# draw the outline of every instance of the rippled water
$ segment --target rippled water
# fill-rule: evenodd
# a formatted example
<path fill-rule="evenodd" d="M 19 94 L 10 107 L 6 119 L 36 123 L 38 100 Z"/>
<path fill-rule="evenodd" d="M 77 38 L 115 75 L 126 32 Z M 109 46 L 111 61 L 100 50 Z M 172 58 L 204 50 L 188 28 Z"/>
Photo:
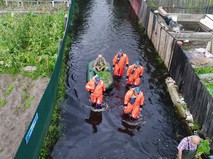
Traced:
<path fill-rule="evenodd" d="M 63 111 L 62 115 L 61 124 L 63 127 L 61 134 L 61 138 L 56 144 L 52 153 L 52 158 L 57 159 L 147 159 L 174 158 L 176 154 L 176 147 L 180 139 L 186 132 L 179 121 L 165 85 L 165 79 L 168 75 L 166 69 L 162 63 L 160 63 L 151 43 L 138 24 L 138 20 L 127 0 L 78 0 L 79 11 L 78 17 L 73 23 L 74 37 L 69 54 L 69 61 L 68 82 L 67 97 L 62 104 Z M 125 77 L 115 81 L 113 89 L 107 93 L 104 100 L 110 107 L 107 111 L 100 113 L 93 112 L 82 105 L 89 105 L 89 93 L 85 90 L 86 78 L 86 69 L 88 62 L 96 58 L 99 53 L 103 54 L 107 61 L 111 63 L 115 53 L 121 48 L 129 55 L 129 59 L 131 64 L 139 59 L 145 70 L 141 86 L 145 96 L 145 104 L 141 113 L 142 115 L 140 123 L 136 126 L 132 126 L 122 122 L 123 114 L 123 102 L 124 96 L 127 90 L 126 87 Z"/>

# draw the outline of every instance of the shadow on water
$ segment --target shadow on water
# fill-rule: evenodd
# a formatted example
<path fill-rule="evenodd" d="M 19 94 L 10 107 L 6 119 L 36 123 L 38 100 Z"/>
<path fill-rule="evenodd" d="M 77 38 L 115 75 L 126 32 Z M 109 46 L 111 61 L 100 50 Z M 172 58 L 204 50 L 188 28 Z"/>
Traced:
<path fill-rule="evenodd" d="M 90 111 L 90 115 L 89 118 L 85 119 L 85 120 L 88 124 L 92 125 L 93 131 L 93 133 L 96 133 L 97 131 L 97 125 L 99 125 L 102 121 L 102 114 L 103 113 L 99 112 Z"/>
<path fill-rule="evenodd" d="M 167 71 L 162 62 L 159 62 L 159 58 L 148 38 L 144 34 L 143 30 L 139 27 L 137 18 L 128 1 L 124 0 L 80 0 L 78 3 L 79 9 L 77 18 L 73 23 L 73 39 L 71 48 L 69 54 L 67 88 L 66 92 L 67 96 L 62 105 L 62 112 L 61 123 L 62 127 L 60 140 L 56 144 L 52 153 L 52 158 L 57 159 L 116 159 L 159 159 L 163 157 L 170 159 L 174 158 L 176 154 L 177 145 L 181 138 L 186 135 L 186 131 L 180 122 L 174 108 L 166 88 L 165 79 L 168 75 Z M 141 82 L 141 87 L 145 97 L 145 103 L 142 109 L 139 122 L 134 125 L 125 121 L 128 116 L 123 115 L 123 104 L 124 96 L 127 90 L 125 77 L 119 79 L 115 79 L 113 89 L 105 94 L 104 101 L 110 107 L 104 112 L 92 112 L 90 108 L 89 93 L 85 90 L 86 78 L 86 70 L 88 62 L 96 58 L 99 53 L 102 53 L 106 60 L 112 64 L 112 59 L 116 53 L 121 47 L 129 56 L 130 65 L 138 59 L 145 69 Z"/>

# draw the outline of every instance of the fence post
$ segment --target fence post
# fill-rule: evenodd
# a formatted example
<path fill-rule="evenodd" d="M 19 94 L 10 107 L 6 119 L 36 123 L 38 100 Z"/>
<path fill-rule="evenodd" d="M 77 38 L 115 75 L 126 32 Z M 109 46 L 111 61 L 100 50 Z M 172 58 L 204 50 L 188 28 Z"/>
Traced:
<path fill-rule="evenodd" d="M 68 18 L 68 17 L 67 13 L 64 18 L 64 30 L 66 30 Z"/>

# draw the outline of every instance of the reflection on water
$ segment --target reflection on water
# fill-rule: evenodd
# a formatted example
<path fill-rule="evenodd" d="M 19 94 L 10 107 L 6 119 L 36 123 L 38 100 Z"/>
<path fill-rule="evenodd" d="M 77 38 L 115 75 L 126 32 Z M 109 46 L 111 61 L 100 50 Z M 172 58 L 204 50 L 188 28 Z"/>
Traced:
<path fill-rule="evenodd" d="M 167 76 L 167 70 L 162 63 L 159 63 L 158 57 L 150 42 L 138 25 L 138 20 L 127 0 L 78 0 L 79 11 L 77 19 L 73 23 L 74 37 L 69 55 L 68 69 L 67 98 L 63 101 L 61 124 L 63 128 L 61 132 L 61 138 L 56 144 L 52 153 L 52 158 L 59 159 L 97 159 L 101 158 L 108 159 L 158 159 L 162 157 L 170 159 L 175 157 L 178 143 L 183 136 L 187 133 L 180 123 L 166 88 L 165 79 Z M 114 56 L 120 48 L 129 55 L 130 65 L 138 59 L 145 69 L 141 82 L 141 87 L 145 97 L 145 103 L 141 112 L 140 121 L 134 125 L 127 120 L 128 116 L 123 115 L 123 106 L 124 96 L 128 89 L 126 86 L 126 77 L 115 79 L 113 89 L 105 94 L 103 102 L 108 104 L 109 108 L 103 112 L 92 112 L 90 108 L 89 93 L 85 90 L 87 65 L 90 61 L 95 59 L 100 52 L 111 65 Z"/>
<path fill-rule="evenodd" d="M 96 133 L 97 131 L 97 125 L 99 125 L 102 121 L 102 114 L 103 113 L 99 112 L 90 111 L 90 115 L 89 118 L 85 119 L 85 120 L 88 124 L 92 125 L 93 131 L 93 133 Z"/>

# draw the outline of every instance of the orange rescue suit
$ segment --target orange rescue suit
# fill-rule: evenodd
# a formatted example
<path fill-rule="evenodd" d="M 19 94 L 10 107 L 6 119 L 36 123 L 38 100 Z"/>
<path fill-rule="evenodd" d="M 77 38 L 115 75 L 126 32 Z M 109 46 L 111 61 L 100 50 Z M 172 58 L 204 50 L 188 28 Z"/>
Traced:
<path fill-rule="evenodd" d="M 127 80 L 127 84 L 134 84 L 135 86 L 139 86 L 140 84 L 140 79 L 143 74 L 144 70 L 145 69 L 141 66 L 136 67 L 136 65 L 134 64 L 132 65 L 130 65 L 127 70 L 127 74 L 126 75 L 128 79 Z"/>
<path fill-rule="evenodd" d="M 135 94 L 134 91 L 135 88 L 131 88 L 125 95 L 124 104 L 128 106 L 125 108 L 124 109 L 124 113 L 127 114 L 131 113 L 131 115 L 134 119 L 138 119 L 140 112 L 140 105 L 141 107 L 144 103 L 144 95 L 142 91 L 141 90 L 139 94 Z"/>
<path fill-rule="evenodd" d="M 121 57 L 119 57 L 118 52 L 113 59 L 114 73 L 114 75 L 122 77 L 124 72 L 125 66 L 128 66 L 129 62 L 129 59 L 127 55 L 128 54 L 122 53 Z"/>
<path fill-rule="evenodd" d="M 94 104 L 102 104 L 103 97 L 103 93 L 105 90 L 105 84 L 101 79 L 97 85 L 95 83 L 95 79 L 90 79 L 92 80 L 88 81 L 85 87 L 87 91 L 91 92 L 90 97 L 91 102 Z"/>

